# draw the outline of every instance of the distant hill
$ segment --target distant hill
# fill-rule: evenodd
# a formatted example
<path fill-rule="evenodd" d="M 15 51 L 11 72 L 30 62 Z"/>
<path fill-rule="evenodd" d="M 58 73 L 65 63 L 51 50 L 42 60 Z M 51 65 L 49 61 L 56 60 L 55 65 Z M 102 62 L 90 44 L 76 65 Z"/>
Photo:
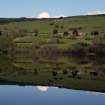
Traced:
<path fill-rule="evenodd" d="M 78 16 L 67 17 L 53 18 L 43 19 L 31 18 L 27 18 L 23 17 L 19 18 L 0 18 L 0 28 L 2 27 L 3 30 L 3 27 L 7 27 L 7 28 L 11 29 L 11 30 L 20 28 L 25 29 L 28 31 L 32 31 L 36 29 L 39 30 L 40 33 L 51 33 L 53 29 L 58 29 L 60 33 L 61 32 L 62 32 L 70 30 L 72 28 L 80 28 L 80 26 L 83 32 L 93 31 L 91 30 L 105 31 L 105 14 L 101 15 L 94 15 Z"/>

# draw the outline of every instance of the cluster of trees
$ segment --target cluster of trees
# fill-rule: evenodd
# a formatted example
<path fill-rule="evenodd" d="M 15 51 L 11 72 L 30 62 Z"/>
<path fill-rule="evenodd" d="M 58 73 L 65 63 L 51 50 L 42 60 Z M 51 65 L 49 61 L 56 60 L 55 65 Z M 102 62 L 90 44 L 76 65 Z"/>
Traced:
<path fill-rule="evenodd" d="M 38 20 L 34 18 L 32 18 L 21 17 L 19 18 L 0 18 L 0 24 L 7 24 L 13 22 L 20 22 L 29 21 Z"/>
<path fill-rule="evenodd" d="M 104 36 L 105 34 L 105 32 L 101 32 L 96 30 L 94 32 L 94 30 L 90 32 L 82 32 L 83 28 L 84 27 L 79 26 L 81 27 L 73 28 L 69 28 L 69 30 L 65 29 L 66 28 L 62 25 L 60 25 L 52 23 L 50 24 L 55 26 L 54 27 L 53 32 L 52 32 L 54 36 L 58 37 L 60 33 L 61 34 L 64 36 L 68 37 L 69 36 L 73 37 L 80 36 L 88 35 L 88 34 L 93 36 L 97 36 L 103 33 Z M 65 32 L 65 30 L 66 30 L 66 31 Z M 63 32 L 62 33 L 62 31 L 63 31 Z"/>

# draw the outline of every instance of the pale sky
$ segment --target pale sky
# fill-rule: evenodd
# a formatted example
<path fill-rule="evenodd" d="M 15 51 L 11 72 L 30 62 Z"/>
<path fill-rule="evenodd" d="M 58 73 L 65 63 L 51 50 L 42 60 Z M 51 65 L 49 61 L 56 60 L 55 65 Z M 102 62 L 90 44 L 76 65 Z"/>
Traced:
<path fill-rule="evenodd" d="M 59 16 L 68 16 L 81 15 L 85 15 L 89 12 L 90 13 L 105 13 L 105 0 L 0 0 L 0 17 L 38 17 L 40 13 L 46 13 L 48 14 L 46 15 L 50 17 Z M 43 14 L 45 15 L 47 14 Z"/>

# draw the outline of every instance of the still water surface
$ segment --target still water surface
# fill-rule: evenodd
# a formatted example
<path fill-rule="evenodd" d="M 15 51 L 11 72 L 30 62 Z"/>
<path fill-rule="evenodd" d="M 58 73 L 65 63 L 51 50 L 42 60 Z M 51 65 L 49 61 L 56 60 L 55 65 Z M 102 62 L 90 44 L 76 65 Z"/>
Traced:
<path fill-rule="evenodd" d="M 81 91 L 68 89 L 53 87 L 34 86 L 23 86 L 25 87 L 20 86 L 16 86 L 10 85 L 12 86 L 5 85 L 1 85 L 0 88 L 0 105 L 105 105 L 105 94 L 103 93 L 93 92 Z"/>

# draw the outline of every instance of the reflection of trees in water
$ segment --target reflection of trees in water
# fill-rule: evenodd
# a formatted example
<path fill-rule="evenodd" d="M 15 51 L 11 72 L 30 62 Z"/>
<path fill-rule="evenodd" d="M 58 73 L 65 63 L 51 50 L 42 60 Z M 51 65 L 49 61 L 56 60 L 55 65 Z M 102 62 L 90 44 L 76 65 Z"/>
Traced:
<path fill-rule="evenodd" d="M 72 57 L 72 61 L 71 59 L 66 61 L 62 61 L 58 62 L 59 61 L 46 60 L 48 61 L 44 60 L 36 63 L 37 62 L 30 62 L 30 64 L 27 63 L 27 66 L 25 62 L 24 64 L 24 61 L 27 62 L 28 62 L 29 58 L 28 59 L 26 58 L 22 60 L 23 62 L 21 62 L 21 60 L 17 62 L 14 63 L 16 63 L 21 66 L 19 67 L 21 68 L 17 67 L 22 70 L 20 70 L 20 74 L 26 75 L 29 74 L 37 75 L 37 76 L 42 72 L 40 71 L 46 70 L 44 71 L 50 72 L 50 70 L 52 71 L 52 75 L 55 77 L 60 76 L 58 75 L 63 75 L 70 78 L 79 78 L 77 79 L 85 78 L 85 77 L 89 79 L 89 78 L 94 79 L 94 77 L 104 77 L 105 75 L 105 68 L 104 64 L 98 63 L 100 64 L 96 63 L 100 61 L 98 61 L 94 60 L 87 57 L 81 58 L 76 57 Z M 55 80 L 58 80 L 58 78 L 55 78 Z M 32 58 L 29 59 L 33 60 Z"/>
<path fill-rule="evenodd" d="M 89 81 L 90 84 L 92 80 L 93 81 L 96 81 L 105 82 L 105 67 L 103 63 L 102 64 L 100 63 L 98 64 L 97 62 L 99 61 L 94 61 L 93 59 L 91 60 L 88 56 L 81 59 L 77 57 L 74 57 L 66 59 L 66 60 L 64 59 L 56 61 L 49 60 L 41 62 L 34 63 L 32 62 L 28 63 L 28 61 L 33 60 L 33 58 L 29 58 L 29 57 L 24 59 L 24 58 L 25 57 L 21 58 L 20 63 L 18 58 L 18 62 L 16 62 L 16 59 L 12 61 L 10 59 L 8 64 L 8 62 L 0 66 L 0 77 L 6 78 L 11 81 L 17 81 L 21 83 L 30 83 L 34 84 L 38 83 L 44 85 L 61 86 L 61 87 L 65 86 L 65 83 L 68 86 L 70 86 L 69 82 L 70 84 L 75 83 L 75 81 L 81 81 L 79 82 L 85 81 Z M 5 62 L 8 60 L 6 59 L 3 61 Z M 77 86 L 79 84 L 78 82 Z M 4 69 L 7 68 L 9 69 Z M 11 63 L 11 67 L 10 65 Z M 24 62 L 21 62 L 22 61 Z M 87 61 L 89 62 L 86 62 Z M 81 85 L 82 87 L 82 84 Z"/>

